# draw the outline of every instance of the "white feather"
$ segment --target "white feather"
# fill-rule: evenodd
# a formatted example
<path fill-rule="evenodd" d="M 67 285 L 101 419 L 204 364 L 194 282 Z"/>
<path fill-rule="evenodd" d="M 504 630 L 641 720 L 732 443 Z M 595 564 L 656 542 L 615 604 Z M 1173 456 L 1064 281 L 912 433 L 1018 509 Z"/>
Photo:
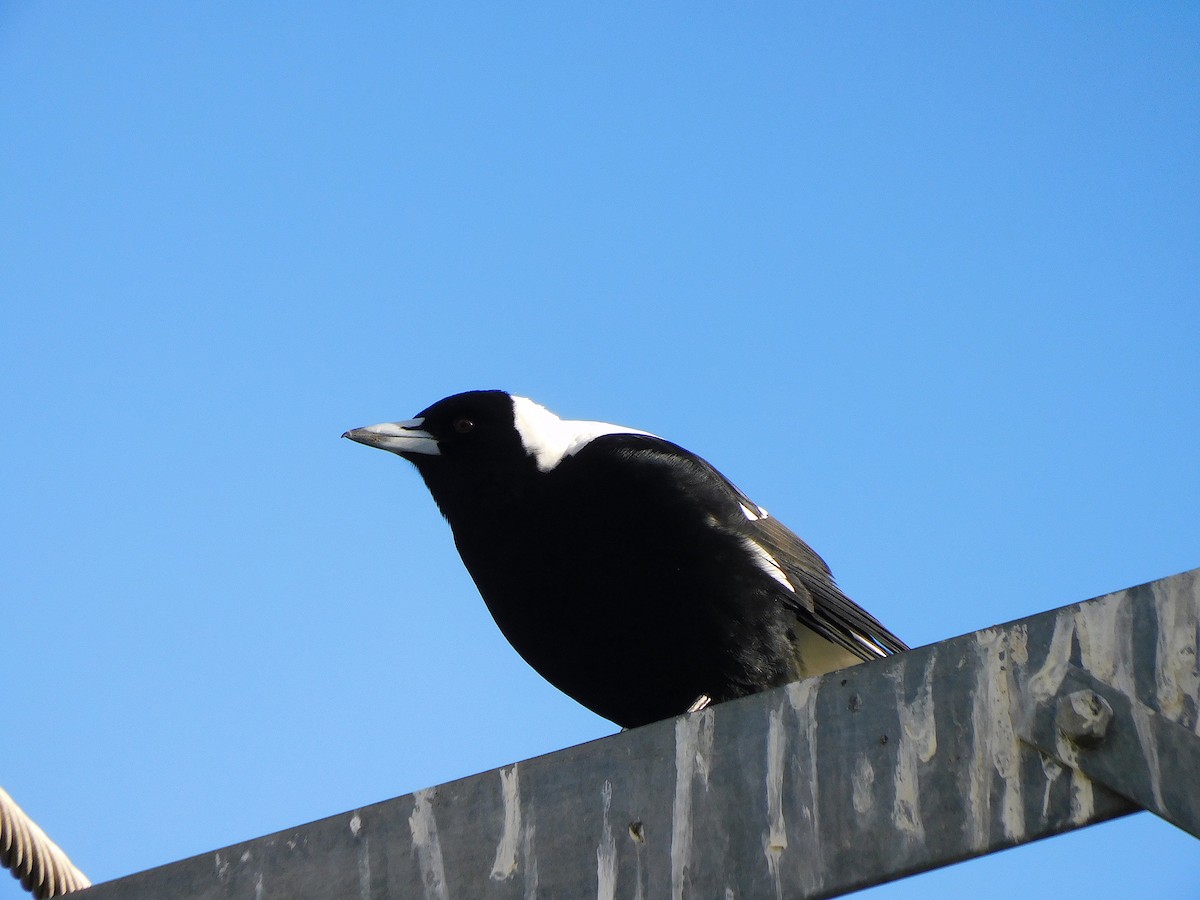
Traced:
<path fill-rule="evenodd" d="M 534 458 L 540 471 L 545 472 L 551 471 L 567 457 L 572 456 L 597 437 L 608 434 L 629 434 L 653 436 L 648 432 L 623 426 L 593 421 L 564 420 L 528 398 L 512 396 L 514 424 L 527 453 Z"/>
<path fill-rule="evenodd" d="M 795 589 L 788 579 L 782 567 L 764 548 L 750 538 L 743 538 L 743 545 L 751 552 L 755 565 L 795 594 Z"/>

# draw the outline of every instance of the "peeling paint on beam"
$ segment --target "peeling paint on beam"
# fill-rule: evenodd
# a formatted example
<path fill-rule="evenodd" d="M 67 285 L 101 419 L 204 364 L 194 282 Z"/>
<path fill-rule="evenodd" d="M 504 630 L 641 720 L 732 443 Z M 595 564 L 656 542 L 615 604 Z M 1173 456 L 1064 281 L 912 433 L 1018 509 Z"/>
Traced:
<path fill-rule="evenodd" d="M 1130 719 L 1134 744 L 1149 747 L 1164 721 L 1188 742 L 1200 732 L 1200 673 L 1196 670 L 1200 575 L 1198 570 L 906 653 L 405 796 L 93 887 L 77 895 L 84 900 L 171 898 L 202 900 L 261 896 L 390 898 L 683 897 L 828 897 L 1122 815 L 1138 808 L 1069 765 L 1070 742 L 1046 756 L 1020 739 L 1029 703 L 1052 703 L 1071 673 L 1080 671 L 1133 699 L 1146 712 Z M 1169 785 L 1148 780 L 1140 788 L 1150 797 L 1171 793 Z"/>
<path fill-rule="evenodd" d="M 1192 787 L 1200 767 L 1200 739 L 1193 731 L 1144 706 L 1121 691 L 1074 667 L 1070 667 L 1054 701 L 1026 697 L 1027 718 L 1022 729 L 1022 739 L 1046 753 L 1200 839 L 1200 799 Z M 1097 728 L 1080 728 L 1075 734 L 1062 725 L 1064 707 L 1070 714 L 1065 720 L 1086 725 L 1098 723 Z M 1080 697 L 1086 709 L 1082 720 L 1070 701 Z M 1088 704 L 1093 704 L 1091 723 L 1086 717 Z M 1102 707 L 1104 715 L 1095 715 Z"/>

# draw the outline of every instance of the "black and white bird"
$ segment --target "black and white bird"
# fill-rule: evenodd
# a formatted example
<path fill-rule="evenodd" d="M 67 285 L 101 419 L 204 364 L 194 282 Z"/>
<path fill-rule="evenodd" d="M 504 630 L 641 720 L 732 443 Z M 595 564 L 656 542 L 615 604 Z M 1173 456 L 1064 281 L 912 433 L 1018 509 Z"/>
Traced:
<path fill-rule="evenodd" d="M 908 649 L 902 641 L 839 590 L 825 562 L 805 542 L 766 513 L 705 460 L 671 442 L 642 431 L 599 422 L 564 420 L 529 399 L 498 391 L 475 391 L 444 398 L 411 419 L 350 430 L 343 437 L 397 454 L 415 465 L 452 530 L 459 553 L 501 631 L 523 658 L 547 680 L 586 707 L 624 727 L 633 727 Z"/>

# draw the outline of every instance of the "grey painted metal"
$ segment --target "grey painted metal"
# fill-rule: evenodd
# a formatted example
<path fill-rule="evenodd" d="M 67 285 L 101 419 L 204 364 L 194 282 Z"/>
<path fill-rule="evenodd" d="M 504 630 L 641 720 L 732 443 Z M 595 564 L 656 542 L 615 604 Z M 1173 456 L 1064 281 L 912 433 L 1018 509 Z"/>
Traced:
<path fill-rule="evenodd" d="M 1033 696 L 1027 697 L 1027 718 L 1021 730 L 1021 737 L 1050 756 L 1200 838 L 1200 739 L 1195 730 L 1174 722 L 1119 689 L 1074 666 L 1067 667 L 1057 703 Z"/>
<path fill-rule="evenodd" d="M 78 896 L 92 900 L 259 898 L 664 898 L 827 897 L 1132 812 L 1135 804 L 1020 740 L 1032 696 L 1053 711 L 1073 666 L 1194 736 L 1197 730 L 1200 680 L 1196 667 L 1200 580 L 1199 570 L 934 645 L 408 795 L 93 887 Z"/>
<path fill-rule="evenodd" d="M 1058 731 L 1080 747 L 1092 747 L 1097 745 L 1106 737 L 1114 715 L 1112 707 L 1103 697 L 1089 689 L 1081 689 L 1060 697 L 1055 706 L 1054 723 Z M 1021 730 L 1022 739 L 1026 739 L 1026 732 Z M 1044 752 L 1054 753 L 1052 749 Z"/>

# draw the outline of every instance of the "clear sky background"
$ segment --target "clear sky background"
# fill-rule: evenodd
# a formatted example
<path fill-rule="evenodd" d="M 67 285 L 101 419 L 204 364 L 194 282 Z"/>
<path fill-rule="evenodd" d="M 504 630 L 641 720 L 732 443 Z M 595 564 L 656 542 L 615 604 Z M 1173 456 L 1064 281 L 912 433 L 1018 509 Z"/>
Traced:
<path fill-rule="evenodd" d="M 1200 6 L 1194 3 L 333 4 L 0 2 L 0 495 L 0 667 L 7 693 L 0 729 L 0 781 L 95 880 L 104 880 L 606 735 L 616 730 L 539 680 L 497 633 L 416 473 L 398 458 L 337 439 L 345 428 L 405 417 L 459 389 L 500 387 L 533 397 L 561 414 L 646 428 L 701 453 L 824 554 L 846 591 L 914 645 L 931 642 L 1200 566 Z M 1195 897 L 1200 844 L 1146 814 L 878 889 L 876 898 L 1117 896 Z M 0 878 L 0 899 L 24 894 Z"/>

